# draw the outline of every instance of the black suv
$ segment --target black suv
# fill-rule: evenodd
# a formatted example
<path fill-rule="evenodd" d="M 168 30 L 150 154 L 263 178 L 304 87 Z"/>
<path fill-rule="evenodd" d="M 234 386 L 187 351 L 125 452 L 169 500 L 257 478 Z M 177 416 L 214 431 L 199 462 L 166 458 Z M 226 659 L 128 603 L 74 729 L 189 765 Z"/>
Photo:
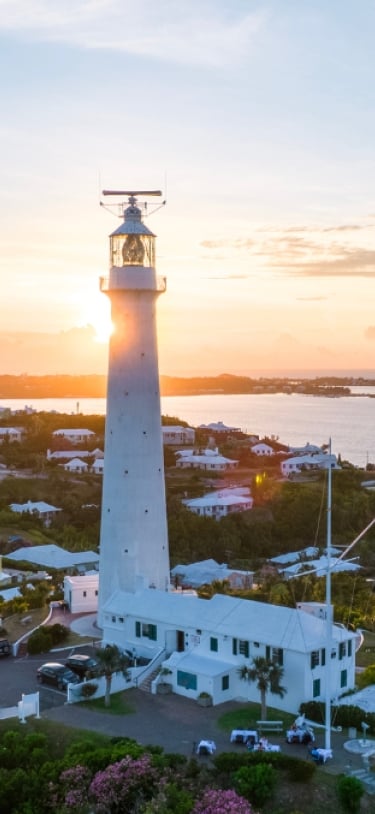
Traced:
<path fill-rule="evenodd" d="M 69 683 L 75 684 L 80 683 L 79 677 L 64 665 L 60 663 L 49 662 L 51 663 L 46 663 L 37 669 L 37 679 L 40 683 L 44 683 L 54 685 L 60 690 L 66 690 Z"/>
<path fill-rule="evenodd" d="M 96 660 L 88 655 L 76 653 L 78 654 L 73 654 L 67 659 L 65 663 L 67 667 L 81 678 L 89 678 L 95 676 L 98 672 L 99 665 Z"/>
<path fill-rule="evenodd" d="M 10 656 L 12 651 L 11 649 L 11 645 L 7 639 L 0 639 L 0 656 Z"/>

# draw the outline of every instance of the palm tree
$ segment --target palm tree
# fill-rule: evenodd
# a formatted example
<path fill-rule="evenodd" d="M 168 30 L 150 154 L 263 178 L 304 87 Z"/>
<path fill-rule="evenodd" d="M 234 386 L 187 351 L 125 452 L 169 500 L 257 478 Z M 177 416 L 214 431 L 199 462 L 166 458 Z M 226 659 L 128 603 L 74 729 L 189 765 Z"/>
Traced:
<path fill-rule="evenodd" d="M 243 665 L 239 670 L 239 674 L 241 679 L 253 682 L 257 681 L 257 688 L 260 692 L 261 700 L 261 719 L 266 721 L 267 717 L 266 694 L 270 691 L 271 693 L 276 694 L 283 698 L 287 690 L 280 684 L 284 671 L 282 667 L 274 661 L 260 656 L 253 658 L 253 666 Z"/>
<path fill-rule="evenodd" d="M 110 706 L 110 700 L 112 677 L 115 674 L 122 673 L 124 677 L 128 677 L 129 658 L 123 653 L 122 653 L 116 645 L 108 645 L 104 648 L 97 651 L 96 655 L 99 666 L 98 674 L 105 676 L 106 681 L 105 704 L 106 708 Z"/>

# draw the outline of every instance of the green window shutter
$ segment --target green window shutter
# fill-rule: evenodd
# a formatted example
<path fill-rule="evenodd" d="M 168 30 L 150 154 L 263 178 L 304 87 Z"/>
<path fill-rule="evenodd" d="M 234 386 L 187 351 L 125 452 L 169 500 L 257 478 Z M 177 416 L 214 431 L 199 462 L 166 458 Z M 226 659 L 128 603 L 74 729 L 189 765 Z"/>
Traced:
<path fill-rule="evenodd" d="M 232 643 L 232 651 L 233 655 L 237 655 L 237 638 L 233 638 Z"/>
<path fill-rule="evenodd" d="M 321 665 L 324 666 L 325 666 L 326 660 L 326 651 L 324 647 L 321 651 Z"/>
<path fill-rule="evenodd" d="M 270 646 L 266 646 L 265 651 L 265 657 L 267 661 L 270 661 L 271 659 L 271 648 Z"/>
<path fill-rule="evenodd" d="M 157 640 L 157 626 L 153 624 L 150 624 L 149 627 L 149 639 L 155 641 Z"/>
<path fill-rule="evenodd" d="M 218 639 L 215 637 L 211 637 L 210 640 L 210 650 L 214 652 L 218 652 Z"/>
<path fill-rule="evenodd" d="M 315 679 L 313 682 L 313 698 L 319 697 L 320 695 L 320 679 Z"/>
<path fill-rule="evenodd" d="M 138 621 L 136 621 L 135 626 L 135 633 L 136 637 L 140 638 L 141 636 L 141 623 Z"/>

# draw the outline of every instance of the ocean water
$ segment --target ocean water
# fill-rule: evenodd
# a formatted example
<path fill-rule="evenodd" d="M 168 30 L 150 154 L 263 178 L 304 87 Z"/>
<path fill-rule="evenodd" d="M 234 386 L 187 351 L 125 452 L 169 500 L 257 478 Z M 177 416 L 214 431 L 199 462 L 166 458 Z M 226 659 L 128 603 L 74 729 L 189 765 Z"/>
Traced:
<path fill-rule="evenodd" d="M 351 391 L 354 395 L 346 397 L 319 397 L 300 394 L 284 394 L 234 395 L 210 394 L 194 396 L 168 396 L 161 399 L 162 414 L 186 421 L 192 426 L 220 421 L 228 425 L 260 436 L 277 437 L 282 443 L 292 446 L 301 446 L 308 442 L 321 445 L 331 440 L 333 453 L 364 469 L 367 463 L 375 463 L 375 398 L 371 397 L 373 391 L 375 396 L 375 388 L 352 387 Z M 53 411 L 70 414 L 105 414 L 106 402 L 105 398 L 69 399 L 34 399 L 29 406 L 38 411 Z M 17 399 L 1 400 L 0 406 L 21 409 L 25 408 L 25 401 Z M 82 426 L 82 419 L 76 422 Z"/>

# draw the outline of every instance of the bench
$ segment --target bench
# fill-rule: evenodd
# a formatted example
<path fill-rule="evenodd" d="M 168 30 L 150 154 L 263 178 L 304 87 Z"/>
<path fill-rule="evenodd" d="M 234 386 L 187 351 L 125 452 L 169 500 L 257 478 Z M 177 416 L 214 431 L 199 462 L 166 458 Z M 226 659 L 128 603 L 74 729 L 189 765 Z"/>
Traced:
<path fill-rule="evenodd" d="M 256 722 L 257 727 L 260 733 L 275 732 L 279 733 L 283 732 L 283 721 L 267 720 L 265 721 L 261 720 Z"/>

